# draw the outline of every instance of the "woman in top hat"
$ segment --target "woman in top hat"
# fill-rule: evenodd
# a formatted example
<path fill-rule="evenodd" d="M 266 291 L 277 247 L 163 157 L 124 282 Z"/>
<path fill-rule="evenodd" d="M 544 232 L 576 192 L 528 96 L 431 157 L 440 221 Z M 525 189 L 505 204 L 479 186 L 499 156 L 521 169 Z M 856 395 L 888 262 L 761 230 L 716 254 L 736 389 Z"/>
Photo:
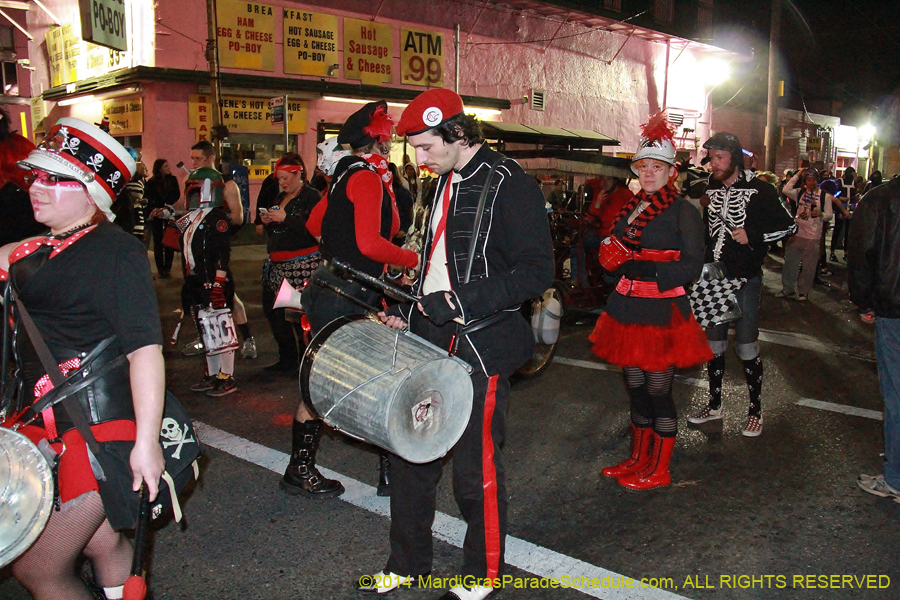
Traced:
<path fill-rule="evenodd" d="M 123 355 L 128 358 L 93 384 L 93 393 L 76 393 L 70 397 L 83 407 L 97 441 L 135 440 L 130 459 L 135 491 L 143 481 L 154 499 L 164 464 L 159 439 L 164 393 L 164 368 L 159 314 L 145 250 L 140 241 L 109 223 L 111 203 L 131 177 L 136 165 L 122 146 L 98 128 L 75 118 L 64 118 L 51 130 L 48 138 L 19 164 L 33 175 L 30 195 L 35 218 L 49 228 L 47 234 L 0 248 L 0 279 L 6 279 L 31 316 L 49 350 L 64 372 L 79 369 L 82 356 L 95 348 L 101 340 L 114 336 L 113 344 L 90 365 L 96 371 L 101 364 Z M 59 404 L 34 416 L 28 407 L 52 387 L 24 331 L 18 333 L 15 346 L 20 406 L 12 406 L 5 426 L 22 425 L 19 430 L 37 443 L 44 438 L 58 455 L 58 505 L 37 541 L 11 565 L 13 574 L 36 599 L 93 599 L 74 569 L 81 553 L 91 561 L 93 573 L 106 598 L 122 598 L 122 587 L 129 574 L 133 551 L 128 539 L 110 527 L 88 458 L 86 442 Z"/>
<path fill-rule="evenodd" d="M 336 167 L 328 193 L 321 224 L 321 255 L 325 262 L 337 258 L 374 277 L 379 277 L 390 263 L 414 269 L 418 263 L 418 254 L 393 245 L 390 241 L 399 229 L 399 216 L 391 187 L 391 177 L 387 163 L 393 132 L 393 121 L 387 112 L 387 102 L 381 101 L 367 104 L 348 118 L 339 133 L 337 143 L 352 148 L 352 154 L 341 159 Z M 315 466 L 315 458 L 324 422 L 314 416 L 302 400 L 293 420 L 291 459 L 280 485 L 285 492 L 315 497 L 331 497 L 340 495 L 345 490 L 340 482 L 323 478 Z M 343 316 L 366 313 L 363 304 L 374 305 L 379 296 L 357 284 L 338 278 L 323 264 L 314 273 L 310 284 L 303 290 L 302 303 L 314 335 L 328 323 Z M 318 231 L 318 224 L 309 223 L 308 228 Z M 340 295 L 330 288 L 335 286 L 343 291 Z M 324 280 L 330 287 L 317 284 Z"/>
<path fill-rule="evenodd" d="M 670 484 L 669 463 L 677 432 L 677 416 L 672 394 L 673 370 L 709 361 L 712 356 L 705 334 L 694 318 L 685 290 L 700 274 L 704 260 L 704 228 L 697 210 L 679 195 L 673 184 L 676 173 L 672 125 L 659 113 L 643 126 L 641 144 L 632 161 L 632 169 L 639 179 L 641 190 L 620 212 L 613 226 L 613 237 L 605 239 L 600 252 L 601 265 L 618 277 L 618 283 L 590 338 L 594 351 L 600 358 L 622 367 L 631 405 L 632 452 L 630 457 L 617 465 L 603 469 L 603 475 L 616 478 L 621 485 L 636 490 L 649 489 Z"/>

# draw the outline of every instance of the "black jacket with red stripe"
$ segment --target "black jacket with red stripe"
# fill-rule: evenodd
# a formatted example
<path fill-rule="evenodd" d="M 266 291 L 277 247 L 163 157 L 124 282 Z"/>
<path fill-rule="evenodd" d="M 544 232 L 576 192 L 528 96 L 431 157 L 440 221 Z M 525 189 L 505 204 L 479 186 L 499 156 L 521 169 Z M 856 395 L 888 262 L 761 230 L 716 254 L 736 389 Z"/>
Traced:
<path fill-rule="evenodd" d="M 454 187 L 446 225 L 448 270 L 453 291 L 460 302 L 463 318 L 467 324 L 503 311 L 507 314 L 491 325 L 468 336 L 466 341 L 490 370 L 489 362 L 502 366 L 497 370 L 516 369 L 530 357 L 533 344 L 533 333 L 518 309 L 527 300 L 540 296 L 551 286 L 554 278 L 554 262 L 550 232 L 543 196 L 536 181 L 512 160 L 506 160 L 496 168 L 486 197 L 484 211 L 475 249 L 470 281 L 463 284 L 479 199 L 492 164 L 504 158 L 485 144 L 459 172 L 462 178 Z M 431 256 L 432 232 L 429 226 L 421 256 L 422 264 Z M 437 189 L 441 190 L 451 174 L 442 175 Z M 422 315 L 415 309 L 411 314 L 413 324 Z M 454 329 L 459 326 L 451 321 L 444 328 Z M 420 278 L 418 293 L 425 279 Z"/>

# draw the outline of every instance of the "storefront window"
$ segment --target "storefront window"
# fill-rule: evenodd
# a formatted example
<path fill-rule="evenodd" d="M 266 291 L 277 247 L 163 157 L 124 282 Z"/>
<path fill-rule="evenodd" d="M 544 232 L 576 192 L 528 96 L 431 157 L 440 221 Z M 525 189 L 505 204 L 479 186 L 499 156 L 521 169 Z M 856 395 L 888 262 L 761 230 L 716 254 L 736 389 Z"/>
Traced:
<path fill-rule="evenodd" d="M 285 138 L 283 134 L 277 134 L 231 133 L 222 145 L 224 155 L 226 149 L 233 153 L 234 158 L 249 169 L 251 180 L 264 179 L 271 171 L 275 162 L 285 153 Z M 297 136 L 292 134 L 290 136 L 291 152 L 297 147 Z M 315 156 L 303 156 L 304 162 L 310 165 L 315 165 Z"/>

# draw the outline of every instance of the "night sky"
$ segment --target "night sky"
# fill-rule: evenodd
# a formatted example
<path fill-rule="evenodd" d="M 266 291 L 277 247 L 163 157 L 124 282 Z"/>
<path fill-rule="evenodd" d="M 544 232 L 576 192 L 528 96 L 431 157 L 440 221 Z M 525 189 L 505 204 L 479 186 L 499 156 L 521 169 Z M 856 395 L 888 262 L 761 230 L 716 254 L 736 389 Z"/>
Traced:
<path fill-rule="evenodd" d="M 808 112 L 839 115 L 849 125 L 861 125 L 870 120 L 887 120 L 897 104 L 896 94 L 900 89 L 900 0 L 784 0 L 782 19 L 781 48 L 786 70 L 786 97 L 781 106 L 802 110 L 805 102 Z M 716 26 L 712 43 L 746 53 L 753 52 L 754 58 L 739 69 L 737 81 L 717 94 L 718 102 L 727 101 L 740 87 L 745 86 L 730 103 L 737 107 L 764 103 L 771 5 L 769 0 L 715 0 Z"/>

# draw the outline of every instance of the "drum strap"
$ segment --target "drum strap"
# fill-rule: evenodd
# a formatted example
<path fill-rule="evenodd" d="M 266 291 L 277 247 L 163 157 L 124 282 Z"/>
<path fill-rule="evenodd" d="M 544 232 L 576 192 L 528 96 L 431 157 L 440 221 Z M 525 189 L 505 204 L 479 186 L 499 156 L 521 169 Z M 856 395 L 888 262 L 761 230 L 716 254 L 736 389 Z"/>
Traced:
<path fill-rule="evenodd" d="M 59 367 L 59 363 L 54 358 L 51 352 L 25 307 L 19 298 L 15 296 L 15 302 L 22 322 L 48 376 L 53 383 L 55 389 L 62 389 L 66 384 L 66 379 Z M 64 401 L 63 406 L 74 424 L 95 456 L 101 451 L 91 429 L 87 418 L 81 408 L 69 395 L 63 395 L 58 401 Z M 98 346 L 108 345 L 113 338 L 102 341 Z M 96 352 L 96 347 L 92 353 Z"/>

